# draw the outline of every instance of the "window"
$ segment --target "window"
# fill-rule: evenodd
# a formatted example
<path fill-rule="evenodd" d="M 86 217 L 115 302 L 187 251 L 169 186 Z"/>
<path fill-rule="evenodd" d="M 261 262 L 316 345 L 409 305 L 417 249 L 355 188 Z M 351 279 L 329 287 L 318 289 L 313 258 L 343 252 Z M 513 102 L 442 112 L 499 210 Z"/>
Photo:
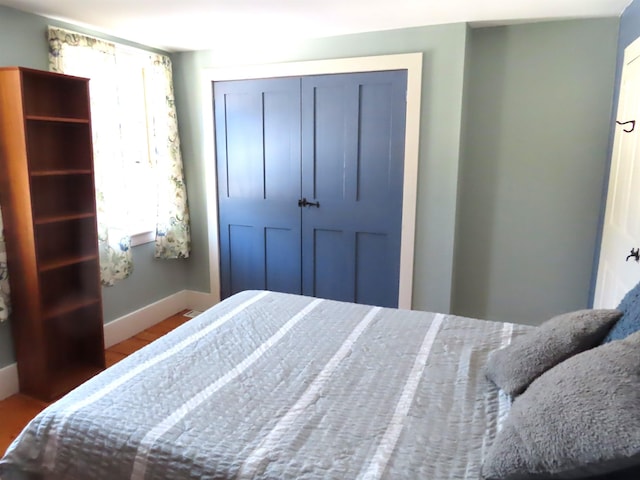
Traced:
<path fill-rule="evenodd" d="M 119 104 L 121 104 L 120 123 L 123 163 L 126 169 L 127 195 L 129 210 L 128 232 L 132 239 L 132 245 L 153 241 L 156 225 L 157 189 L 155 163 L 151 154 L 152 145 L 150 128 L 153 123 L 147 108 L 147 91 L 154 89 L 145 80 L 150 74 L 145 72 L 146 56 L 129 49 L 122 49 L 117 58 Z"/>
<path fill-rule="evenodd" d="M 104 285 L 112 285 L 117 281 L 127 277 L 133 271 L 131 245 L 155 239 L 155 257 L 165 259 L 188 258 L 190 253 L 190 228 L 176 113 L 174 103 L 171 61 L 169 57 L 113 43 L 55 27 L 48 27 L 50 69 L 55 72 L 90 78 L 90 94 L 92 117 L 93 146 L 98 212 L 98 237 L 101 265 L 101 277 Z"/>
<path fill-rule="evenodd" d="M 152 241 L 155 237 L 157 201 L 156 162 L 152 152 L 151 130 L 153 123 L 148 106 L 149 93 L 161 94 L 152 82 L 153 76 L 149 70 L 150 62 L 149 52 L 124 46 L 114 45 L 113 52 L 109 52 L 108 58 L 96 63 L 94 50 L 84 48 L 74 48 L 65 53 L 66 71 L 91 79 L 92 110 L 95 103 L 93 96 L 105 94 L 102 85 L 111 84 L 110 92 L 113 97 L 109 102 L 100 102 L 100 111 L 108 117 L 106 121 L 114 124 L 118 129 L 109 133 L 112 126 L 103 126 L 104 120 L 94 118 L 94 136 L 105 138 L 111 154 L 119 156 L 118 162 L 113 161 L 112 165 L 118 164 L 122 167 L 96 170 L 96 176 L 114 176 L 108 183 L 120 183 L 121 192 L 110 196 L 111 210 L 120 218 L 114 221 L 132 238 L 131 246 Z M 106 178 L 97 178 L 97 183 L 105 183 Z"/>

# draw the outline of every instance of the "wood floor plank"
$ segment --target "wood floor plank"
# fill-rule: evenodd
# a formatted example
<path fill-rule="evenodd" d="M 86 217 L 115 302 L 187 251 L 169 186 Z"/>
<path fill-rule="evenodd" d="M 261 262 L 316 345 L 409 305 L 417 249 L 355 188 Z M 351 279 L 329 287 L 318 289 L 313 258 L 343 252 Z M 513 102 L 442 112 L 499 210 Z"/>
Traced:
<path fill-rule="evenodd" d="M 123 359 L 127 357 L 127 355 L 113 351 L 107 350 L 105 352 L 105 356 L 106 366 L 109 367 L 113 365 Z"/>
<path fill-rule="evenodd" d="M 15 439 L 30 420 L 46 407 L 47 403 L 21 394 L 17 394 L 0 401 L 0 455 L 4 454 L 11 442 Z M 182 315 L 189 310 L 183 310 L 136 335 L 105 350 L 105 356 L 107 367 L 111 366 L 141 348 L 191 319 Z"/>
<path fill-rule="evenodd" d="M 150 343 L 163 336 L 163 334 L 146 330 L 135 335 L 134 338 L 136 338 L 147 342 Z"/>
<path fill-rule="evenodd" d="M 128 355 L 134 352 L 147 345 L 150 342 L 134 337 L 130 338 L 112 346 L 107 349 L 107 351 Z"/>
<path fill-rule="evenodd" d="M 191 319 L 182 315 L 175 315 L 145 330 L 147 332 L 165 334 L 183 324 Z"/>
<path fill-rule="evenodd" d="M 4 453 L 8 446 L 13 441 L 28 422 L 36 415 L 45 408 L 48 404 L 39 400 L 21 394 L 17 394 L 0 402 L 0 452 Z"/>

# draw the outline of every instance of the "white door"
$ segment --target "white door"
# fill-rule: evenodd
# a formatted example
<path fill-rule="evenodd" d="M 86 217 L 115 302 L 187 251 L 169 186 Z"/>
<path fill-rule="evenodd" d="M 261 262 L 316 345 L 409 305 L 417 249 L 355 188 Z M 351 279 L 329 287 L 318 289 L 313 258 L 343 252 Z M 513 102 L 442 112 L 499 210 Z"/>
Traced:
<path fill-rule="evenodd" d="M 615 308 L 626 292 L 636 285 L 640 280 L 640 264 L 631 255 L 632 251 L 640 247 L 640 38 L 625 50 L 611 166 L 606 209 L 594 300 L 594 308 Z"/>

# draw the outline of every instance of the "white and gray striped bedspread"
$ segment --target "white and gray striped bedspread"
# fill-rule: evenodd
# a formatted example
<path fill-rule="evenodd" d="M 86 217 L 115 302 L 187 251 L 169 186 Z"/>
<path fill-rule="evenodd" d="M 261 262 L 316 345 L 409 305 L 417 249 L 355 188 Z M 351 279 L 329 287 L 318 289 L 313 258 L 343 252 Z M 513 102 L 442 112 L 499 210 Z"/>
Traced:
<path fill-rule="evenodd" d="M 292 295 L 250 291 L 235 295 L 90 380 L 42 412 L 25 429 L 0 462 L 2 480 L 33 478 L 111 480 L 136 479 L 478 479 L 482 457 L 494 437 L 500 417 L 506 413 L 509 403 L 483 375 L 487 354 L 531 327 L 430 313 L 379 308 Z"/>

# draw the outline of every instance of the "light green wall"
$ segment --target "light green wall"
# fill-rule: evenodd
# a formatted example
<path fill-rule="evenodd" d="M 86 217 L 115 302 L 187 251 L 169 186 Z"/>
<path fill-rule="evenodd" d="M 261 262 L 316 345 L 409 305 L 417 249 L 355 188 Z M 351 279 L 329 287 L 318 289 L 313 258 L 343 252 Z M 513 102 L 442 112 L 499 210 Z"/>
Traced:
<path fill-rule="evenodd" d="M 133 248 L 134 272 L 132 276 L 113 287 L 103 288 L 104 321 L 108 322 L 123 315 L 184 289 L 186 284 L 188 260 L 176 260 L 162 261 L 153 259 L 153 243 Z M 0 66 L 20 66 L 48 70 L 48 49 L 46 37 L 47 25 L 53 25 L 70 28 L 91 34 L 92 32 L 73 26 L 16 10 L 0 6 Z M 9 322 L 0 324 L 0 368 L 15 361 L 10 333 Z M 117 39 L 120 42 L 135 46 L 139 45 Z M 113 38 L 99 34 L 103 38 Z M 159 51 L 144 46 L 148 50 Z"/>
<path fill-rule="evenodd" d="M 455 313 L 477 317 L 536 324 L 555 314 L 588 306 L 591 273 L 606 162 L 615 68 L 618 19 L 551 22 L 471 30 L 465 98 L 464 151 L 461 169 L 453 307 Z"/>
<path fill-rule="evenodd" d="M 183 140 L 188 139 L 185 154 L 195 161 L 186 166 L 195 223 L 201 226 L 193 240 L 206 245 L 206 219 L 202 123 L 203 105 L 199 95 L 201 71 L 205 68 L 424 51 L 419 180 L 413 308 L 535 324 L 555 313 L 588 306 L 589 285 L 596 235 L 601 183 L 604 174 L 614 69 L 618 18 L 539 23 L 467 30 L 464 25 L 429 27 L 321 39 L 276 47 L 256 43 L 246 50 L 226 45 L 224 50 L 182 53 L 174 56 L 179 115 Z M 201 249 L 199 261 L 190 264 L 190 289 L 208 289 L 208 261 Z"/>
<path fill-rule="evenodd" d="M 203 108 L 213 108 L 200 100 L 201 73 L 203 69 L 235 65 L 275 63 L 415 52 L 423 52 L 423 77 L 418 189 L 416 247 L 414 274 L 414 308 L 448 312 L 450 307 L 452 270 L 460 138 L 465 51 L 467 28 L 461 24 L 352 35 L 305 41 L 280 46 L 266 45 L 257 40 L 246 51 L 226 44 L 224 51 L 205 51 L 174 54 L 175 86 L 178 112 L 185 157 L 190 160 L 185 166 L 191 204 L 194 236 L 194 261 L 190 265 L 190 289 L 205 290 L 209 285 L 208 258 L 195 245 L 207 245 L 205 196 L 204 163 L 213 160 L 204 158 L 202 148 Z"/>

